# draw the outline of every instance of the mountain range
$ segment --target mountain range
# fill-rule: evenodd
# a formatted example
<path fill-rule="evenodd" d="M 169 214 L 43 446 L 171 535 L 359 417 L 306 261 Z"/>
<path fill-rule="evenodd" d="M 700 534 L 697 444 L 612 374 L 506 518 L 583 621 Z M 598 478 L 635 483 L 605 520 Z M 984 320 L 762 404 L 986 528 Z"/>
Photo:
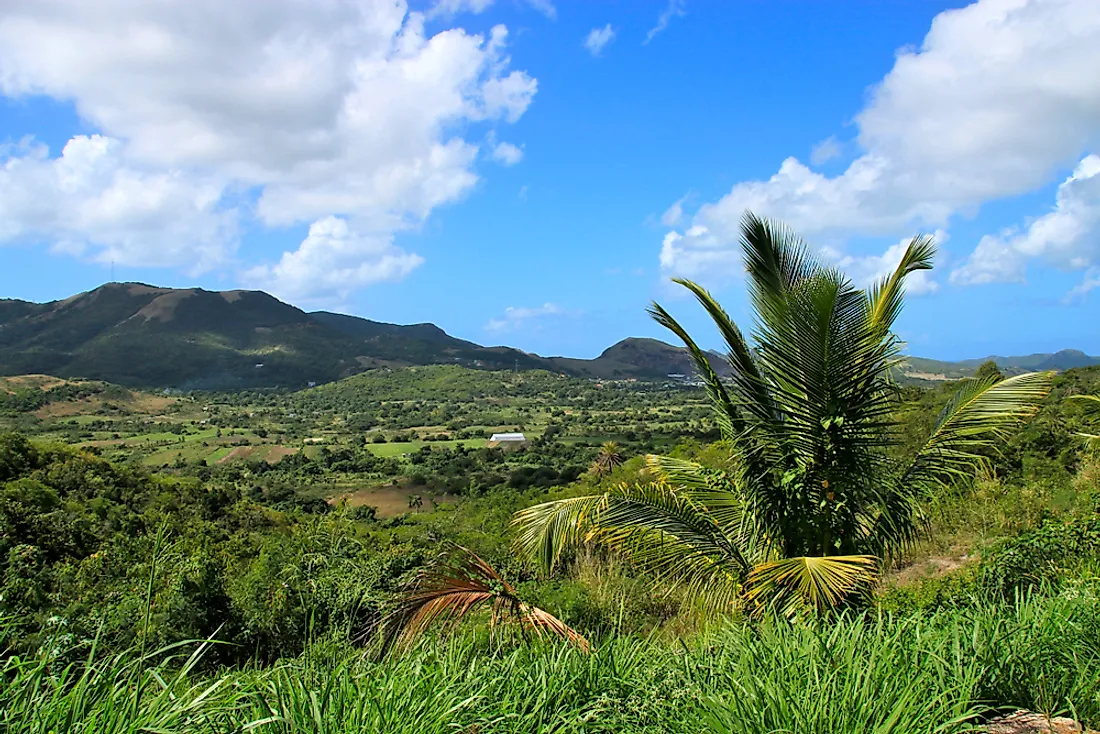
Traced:
<path fill-rule="evenodd" d="M 0 300 L 0 375 L 37 373 L 98 379 L 130 386 L 187 389 L 216 389 L 277 386 L 296 387 L 333 380 L 372 368 L 444 363 L 491 369 L 544 369 L 582 377 L 654 379 L 677 373 L 691 375 L 693 363 L 685 350 L 654 339 L 628 338 L 614 344 L 593 360 L 541 356 L 505 346 L 485 346 L 453 337 L 433 324 L 395 325 L 331 312 L 306 312 L 260 291 L 216 291 L 160 288 L 138 283 L 111 283 L 66 299 L 43 304 L 11 299 Z M 1100 359 L 1072 349 L 1056 353 L 1013 357 L 990 357 L 1008 373 L 1036 369 L 1061 369 L 1100 364 Z M 911 358 L 904 371 L 915 379 L 951 379 L 971 374 L 985 359 L 950 362 Z M 718 372 L 726 369 L 720 354 L 709 353 Z"/>

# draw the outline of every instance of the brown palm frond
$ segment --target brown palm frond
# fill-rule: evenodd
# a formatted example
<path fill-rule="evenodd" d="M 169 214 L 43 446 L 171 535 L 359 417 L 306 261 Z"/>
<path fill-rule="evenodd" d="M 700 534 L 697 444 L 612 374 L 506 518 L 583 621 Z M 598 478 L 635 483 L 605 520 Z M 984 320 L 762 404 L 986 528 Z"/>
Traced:
<path fill-rule="evenodd" d="M 381 657 L 395 647 L 406 648 L 436 622 L 445 626 L 457 623 L 476 609 L 488 607 L 490 612 L 490 626 L 495 627 L 501 623 L 517 623 L 524 632 L 532 631 L 541 638 L 545 635 L 567 640 L 583 652 L 591 650 L 588 641 L 579 633 L 551 614 L 520 599 L 514 586 L 504 579 L 494 567 L 466 548 L 455 545 L 455 550 L 446 559 L 422 572 L 397 607 L 381 622 L 382 634 Z"/>

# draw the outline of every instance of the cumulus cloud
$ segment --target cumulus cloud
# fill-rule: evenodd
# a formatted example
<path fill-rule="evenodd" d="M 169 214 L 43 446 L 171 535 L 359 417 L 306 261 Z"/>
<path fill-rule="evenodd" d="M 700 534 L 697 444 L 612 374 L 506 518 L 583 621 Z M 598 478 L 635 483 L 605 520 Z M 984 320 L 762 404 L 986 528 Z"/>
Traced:
<path fill-rule="evenodd" d="M 493 146 L 491 152 L 492 158 L 506 166 L 511 166 L 519 163 L 522 159 L 524 154 L 522 149 L 508 142 L 500 142 Z"/>
<path fill-rule="evenodd" d="M 338 283 L 374 282 L 347 253 L 368 251 L 347 242 L 389 242 L 395 233 L 418 225 L 438 206 L 459 199 L 475 186 L 478 146 L 457 133 L 475 123 L 494 125 L 517 121 L 536 94 L 537 82 L 525 72 L 509 69 L 506 28 L 497 25 L 485 36 L 453 28 L 428 36 L 421 13 L 409 13 L 401 0 L 316 3 L 309 0 L 270 0 L 260 3 L 227 3 L 205 0 L 177 3 L 107 0 L 91 4 L 75 0 L 9 0 L 0 19 L 0 93 L 8 96 L 43 95 L 72 102 L 82 118 L 99 130 L 121 180 L 136 177 L 160 182 L 166 193 L 160 204 L 145 200 L 146 232 L 192 230 L 192 244 L 206 253 L 203 262 L 221 262 L 233 256 L 233 217 L 252 216 L 262 225 L 276 227 L 342 218 L 350 234 L 304 241 L 300 249 L 267 268 L 275 292 L 297 292 L 305 281 L 290 270 L 320 260 L 319 250 L 334 249 L 329 262 L 344 271 L 317 280 L 318 294 Z M 164 257 L 161 237 L 130 238 L 132 211 L 150 194 L 135 186 L 116 189 L 116 205 L 100 212 L 97 226 L 82 231 L 90 247 L 119 250 L 120 261 L 137 264 Z M 71 216 L 42 217 L 25 197 L 22 204 L 4 203 L 0 236 L 68 240 L 81 222 Z M 37 150 L 8 152 L 5 165 L 7 187 L 28 187 L 34 172 L 57 163 Z M 94 210 L 96 189 L 75 185 L 65 206 L 74 211 Z M 484 4 L 465 2 L 471 10 Z"/>
<path fill-rule="evenodd" d="M 664 9 L 659 16 L 656 25 L 648 31 L 645 39 L 643 43 L 647 44 L 655 37 L 667 29 L 672 19 L 676 17 L 682 17 L 685 13 L 686 0 L 669 0 Z"/>
<path fill-rule="evenodd" d="M 507 307 L 502 318 L 489 320 L 484 327 L 486 331 L 497 333 L 514 331 L 530 327 L 533 322 L 549 317 L 567 315 L 568 311 L 556 304 L 549 302 L 537 307 Z"/>
<path fill-rule="evenodd" d="M 965 285 L 1024 281 L 1027 259 L 1038 258 L 1067 270 L 1081 270 L 1100 262 L 1100 155 L 1093 154 L 1084 158 L 1068 178 L 1057 187 L 1055 208 L 1030 223 L 1023 231 L 1009 230 L 998 235 L 984 236 L 966 262 L 951 273 L 951 282 Z"/>
<path fill-rule="evenodd" d="M 783 220 L 803 234 L 896 236 L 907 229 L 945 227 L 953 214 L 974 212 L 983 202 L 1029 192 L 1043 185 L 1097 142 L 1100 129 L 1100 77 L 1080 70 L 1100 67 L 1100 6 L 1093 0 L 981 0 L 967 7 L 938 14 L 920 48 L 900 50 L 891 71 L 873 89 L 866 107 L 855 116 L 860 153 L 844 172 L 831 178 L 815 172 L 793 156 L 785 160 L 770 179 L 739 182 L 720 200 L 701 206 L 684 229 L 666 236 L 660 259 L 666 272 L 689 272 L 703 262 L 723 262 L 722 249 L 735 247 L 740 219 L 746 209 Z"/>
<path fill-rule="evenodd" d="M 311 299 L 319 292 L 344 300 L 354 289 L 384 281 L 400 280 L 424 262 L 422 257 L 394 245 L 392 236 L 380 233 L 365 235 L 355 232 L 344 218 L 330 216 L 312 223 L 307 236 L 295 252 L 285 252 L 276 264 L 253 267 L 244 274 L 245 281 L 254 287 L 276 291 L 289 300 Z"/>
<path fill-rule="evenodd" d="M 98 135 L 73 137 L 56 158 L 50 158 L 46 147 L 28 140 L 17 146 L 0 147 L 0 241 L 50 242 L 57 251 L 90 256 L 93 260 L 139 266 L 182 267 L 190 274 L 200 274 L 225 263 L 234 250 L 238 226 L 237 211 L 222 204 L 223 182 L 172 169 L 152 170 L 127 164 L 120 141 Z"/>
<path fill-rule="evenodd" d="M 589 51 L 592 56 L 597 57 L 601 55 L 604 49 L 615 37 L 616 33 L 609 23 L 602 28 L 593 28 L 587 35 L 583 45 Z"/>

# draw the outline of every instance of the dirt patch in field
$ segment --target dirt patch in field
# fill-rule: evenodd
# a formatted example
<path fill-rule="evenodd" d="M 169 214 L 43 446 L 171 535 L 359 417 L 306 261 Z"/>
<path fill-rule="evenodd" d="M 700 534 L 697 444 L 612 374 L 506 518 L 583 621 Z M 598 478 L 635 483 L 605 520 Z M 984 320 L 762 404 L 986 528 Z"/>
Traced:
<path fill-rule="evenodd" d="M 387 518 L 413 512 L 409 505 L 410 496 L 419 495 L 423 503 L 418 511 L 425 512 L 433 510 L 439 505 L 457 502 L 458 497 L 447 494 L 429 495 L 425 488 L 409 487 L 398 487 L 391 485 L 364 488 L 338 495 L 327 500 L 330 505 L 336 506 L 345 501 L 350 508 L 368 505 L 376 507 L 378 517 Z"/>
<path fill-rule="evenodd" d="M 284 446 L 271 446 L 268 450 L 265 460 L 270 464 L 274 464 L 277 463 L 287 456 L 297 453 L 298 449 Z"/>
<path fill-rule="evenodd" d="M 935 556 L 920 560 L 909 565 L 887 574 L 884 580 L 891 584 L 901 586 L 913 583 L 923 578 L 934 578 L 947 575 L 963 567 L 975 559 L 972 555 L 962 554 L 963 555 Z"/>
<path fill-rule="evenodd" d="M 236 460 L 245 460 L 251 457 L 257 447 L 251 446 L 238 446 L 216 461 L 220 464 Z"/>

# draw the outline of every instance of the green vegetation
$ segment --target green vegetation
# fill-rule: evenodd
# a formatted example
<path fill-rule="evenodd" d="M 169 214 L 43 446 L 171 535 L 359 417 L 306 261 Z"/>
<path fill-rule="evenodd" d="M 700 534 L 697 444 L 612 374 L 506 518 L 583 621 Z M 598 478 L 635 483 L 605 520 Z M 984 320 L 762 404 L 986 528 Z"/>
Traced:
<path fill-rule="evenodd" d="M 901 555 L 917 540 L 926 521 L 923 507 L 937 491 L 983 462 L 980 453 L 1036 412 L 1049 389 L 1053 373 L 1027 373 L 1004 381 L 991 376 L 970 380 L 951 396 L 918 451 L 898 462 L 891 453 L 900 445 L 897 391 L 889 376 L 900 356 L 892 325 L 901 310 L 906 275 L 931 268 L 935 250 L 930 239 L 914 238 L 894 272 L 866 292 L 858 291 L 843 274 L 817 264 L 793 235 L 746 214 L 741 232 L 750 300 L 756 312 L 756 345 L 752 348 L 722 308 L 700 285 L 681 280 L 711 316 L 727 345 L 732 374 L 725 382 L 710 366 L 709 358 L 665 309 L 654 304 L 651 314 L 685 343 L 703 377 L 729 457 L 725 471 L 669 457 L 648 456 L 655 482 L 615 487 L 602 494 L 558 500 L 529 508 L 518 514 L 518 549 L 550 573 L 569 544 L 597 541 L 624 553 L 663 583 L 683 586 L 724 606 L 741 596 L 750 604 L 775 605 L 788 615 L 832 609 L 873 583 L 878 559 Z"/>
<path fill-rule="evenodd" d="M 588 379 L 556 370 L 495 371 L 458 364 L 407 366 L 356 363 L 361 373 L 310 389 L 151 393 L 92 380 L 26 375 L 0 381 L 0 731 L 39 732 L 811 732 L 963 732 L 1016 707 L 1100 725 L 1100 448 L 1094 440 L 1100 366 L 1022 377 L 1016 365 L 973 364 L 973 379 L 893 382 L 902 367 L 891 328 L 907 273 L 930 265 L 931 247 L 917 239 L 893 276 L 863 293 L 763 222 L 746 222 L 750 293 L 759 316 L 752 347 L 707 292 L 685 281 L 720 329 L 733 358 L 723 371 L 659 305 L 653 313 L 683 340 L 703 382 Z M 112 319 L 143 298 L 146 321 L 193 335 L 193 305 L 263 307 L 246 295 L 140 291 L 97 295 Z M 401 338 L 447 343 L 431 325 L 398 328 L 329 314 L 314 323 L 381 348 L 403 349 Z M 525 432 L 526 445 L 508 450 L 486 447 L 490 433 Z M 40 354 L 64 349 L 65 329 L 33 336 Z M 611 357 L 643 364 L 652 345 L 617 345 Z M 4 314 L 62 320 L 33 305 L 5 304 Z"/>
<path fill-rule="evenodd" d="M 684 646 L 626 637 L 609 640 L 588 656 L 567 646 L 513 646 L 467 637 L 450 641 L 428 640 L 409 653 L 376 664 L 349 650 L 322 647 L 272 666 L 203 675 L 197 671 L 211 647 L 191 646 L 174 649 L 175 659 L 133 651 L 93 658 L 92 664 L 58 662 L 47 654 L 6 661 L 0 693 L 0 724 L 32 734 L 81 730 L 95 722 L 95 731 L 226 731 L 367 733 L 498 732 L 767 732 L 941 734 L 966 731 L 992 712 L 1022 708 L 1051 713 L 1071 708 L 1080 719 L 1095 722 L 1100 715 L 1100 622 L 1095 601 L 1046 599 L 917 617 L 835 621 L 826 627 L 766 621 L 758 626 L 727 625 Z"/>

